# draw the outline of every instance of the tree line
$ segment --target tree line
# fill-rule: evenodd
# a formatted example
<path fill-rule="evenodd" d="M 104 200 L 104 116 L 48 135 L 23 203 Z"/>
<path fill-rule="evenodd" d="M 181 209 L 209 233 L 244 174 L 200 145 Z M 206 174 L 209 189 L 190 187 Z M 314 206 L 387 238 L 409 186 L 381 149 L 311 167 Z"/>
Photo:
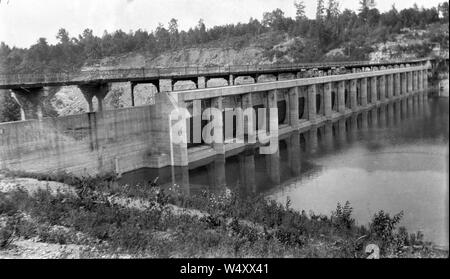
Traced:
<path fill-rule="evenodd" d="M 0 69 L 4 72 L 44 72 L 73 71 L 104 57 L 120 55 L 135 51 L 144 52 L 150 56 L 155 56 L 165 51 L 197 46 L 219 41 L 233 41 L 237 47 L 242 47 L 249 43 L 252 39 L 264 33 L 275 34 L 286 34 L 292 37 L 300 37 L 308 40 L 308 47 L 300 43 L 295 45 L 293 50 L 296 60 L 308 62 L 312 60 L 321 60 L 325 52 L 342 45 L 349 54 L 348 59 L 362 58 L 368 53 L 363 47 L 366 41 L 374 37 L 383 40 L 390 34 L 398 33 L 402 28 L 422 28 L 430 24 L 448 22 L 448 2 L 444 2 L 437 7 L 426 9 L 420 8 L 415 4 L 410 8 L 399 11 L 393 6 L 389 11 L 382 13 L 376 8 L 371 7 L 370 0 L 359 0 L 359 10 L 355 11 L 347 9 L 340 11 L 339 0 L 317 0 L 316 16 L 313 20 L 306 17 L 304 1 L 296 0 L 293 7 L 296 12 L 296 18 L 286 17 L 283 11 L 279 9 L 264 13 L 262 20 L 252 18 L 246 23 L 229 24 L 207 28 L 203 20 L 199 20 L 198 25 L 186 31 L 179 31 L 178 19 L 171 19 L 167 25 L 159 24 L 155 30 L 149 32 L 141 29 L 134 31 L 126 32 L 119 30 L 112 33 L 104 32 L 102 36 L 95 36 L 92 29 L 86 29 L 79 35 L 73 38 L 63 27 L 55 34 L 58 41 L 55 45 L 50 45 L 45 38 L 39 38 L 36 43 L 28 48 L 11 47 L 4 43 L 0 43 Z M 448 38 L 441 43 L 448 45 Z"/>

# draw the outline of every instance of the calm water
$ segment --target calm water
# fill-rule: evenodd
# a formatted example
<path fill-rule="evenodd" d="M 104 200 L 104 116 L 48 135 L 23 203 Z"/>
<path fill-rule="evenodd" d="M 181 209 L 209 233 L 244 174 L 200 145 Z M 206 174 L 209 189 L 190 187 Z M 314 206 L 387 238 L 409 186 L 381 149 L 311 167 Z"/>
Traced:
<path fill-rule="evenodd" d="M 186 168 L 145 169 L 124 175 L 121 182 L 129 184 L 143 183 L 159 176 L 159 183 L 166 186 L 177 183 L 186 194 L 197 193 L 204 189 L 220 192 L 227 188 L 239 191 L 245 194 L 263 193 L 283 204 L 289 196 L 293 208 L 329 215 L 335 209 L 338 202 L 343 203 L 349 201 L 354 209 L 354 217 L 359 224 L 367 224 L 373 214 L 382 209 L 392 214 L 404 211 L 403 225 L 411 232 L 422 231 L 426 239 L 447 247 L 449 243 L 448 207 L 449 203 L 448 178 L 449 107 L 448 98 L 432 98 L 426 99 L 415 97 L 395 102 L 330 123 L 304 131 L 286 136 L 280 140 L 279 153 L 265 156 L 259 154 L 258 149 L 249 147 L 230 157 L 219 156 Z"/>

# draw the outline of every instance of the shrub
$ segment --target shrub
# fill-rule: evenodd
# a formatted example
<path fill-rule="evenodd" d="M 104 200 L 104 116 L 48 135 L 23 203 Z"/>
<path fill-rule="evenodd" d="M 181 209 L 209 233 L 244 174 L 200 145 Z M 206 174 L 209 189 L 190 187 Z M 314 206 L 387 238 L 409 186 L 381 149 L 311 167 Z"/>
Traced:
<path fill-rule="evenodd" d="M 373 233 L 384 241 L 388 241 L 392 239 L 394 235 L 396 227 L 401 220 L 403 216 L 403 211 L 397 214 L 392 217 L 390 217 L 389 213 L 385 213 L 382 209 L 374 215 L 370 224 L 370 228 Z"/>
<path fill-rule="evenodd" d="M 14 230 L 10 223 L 6 223 L 4 227 L 3 225 L 0 229 L 0 249 L 4 249 L 8 247 L 12 241 L 14 236 Z"/>
<path fill-rule="evenodd" d="M 337 228 L 341 230 L 347 230 L 351 229 L 354 225 L 355 224 L 355 220 L 351 217 L 352 215 L 353 209 L 350 205 L 350 201 L 347 201 L 343 207 L 339 202 L 336 209 L 337 210 L 332 212 L 332 216 L 331 218 L 333 225 Z"/>
<path fill-rule="evenodd" d="M 396 227 L 400 222 L 403 216 L 403 211 L 391 217 L 389 213 L 385 213 L 382 209 L 374 215 L 370 224 L 369 223 L 370 232 L 373 236 L 375 240 L 379 240 L 381 243 L 380 247 L 382 250 L 382 252 L 395 252 L 399 250 L 402 246 L 406 244 L 405 231 L 404 229 L 401 229 L 399 233 L 396 232 Z"/>

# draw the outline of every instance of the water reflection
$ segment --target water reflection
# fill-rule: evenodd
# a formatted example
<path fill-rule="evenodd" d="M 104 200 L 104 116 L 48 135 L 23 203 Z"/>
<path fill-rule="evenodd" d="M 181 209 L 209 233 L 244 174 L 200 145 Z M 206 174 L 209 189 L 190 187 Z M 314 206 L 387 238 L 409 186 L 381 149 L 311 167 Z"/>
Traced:
<path fill-rule="evenodd" d="M 306 131 L 297 132 L 284 136 L 280 139 L 278 152 L 270 155 L 261 155 L 256 147 L 249 146 L 237 155 L 227 156 L 219 156 L 182 168 L 146 169 L 124 175 L 120 183 L 127 184 L 143 183 L 159 176 L 159 183 L 162 187 L 177 184 L 185 194 L 197 194 L 204 190 L 220 192 L 228 188 L 246 194 L 264 193 L 281 202 L 290 196 L 293 207 L 328 214 L 333 210 L 338 202 L 350 201 L 355 209 L 355 217 L 359 223 L 365 224 L 377 210 L 382 209 L 392 213 L 405 210 L 404 225 L 411 231 L 422 230 L 429 239 L 441 245 L 448 245 L 448 189 L 446 161 L 448 157 L 448 99 L 428 99 L 425 95 L 421 94 L 378 106 L 372 109 L 314 127 Z"/>

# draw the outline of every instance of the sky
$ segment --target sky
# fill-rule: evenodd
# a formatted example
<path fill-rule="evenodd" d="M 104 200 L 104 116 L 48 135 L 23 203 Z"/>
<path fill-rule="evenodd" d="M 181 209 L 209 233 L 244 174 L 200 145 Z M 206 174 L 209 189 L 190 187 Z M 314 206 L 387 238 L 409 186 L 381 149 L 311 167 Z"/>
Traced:
<path fill-rule="evenodd" d="M 284 11 L 285 16 L 295 17 L 294 0 L 0 0 L 0 40 L 11 46 L 28 47 L 36 42 L 39 37 L 44 37 L 52 44 L 56 43 L 56 34 L 60 27 L 69 31 L 70 36 L 77 36 L 86 28 L 93 29 L 95 35 L 101 36 L 105 30 L 111 32 L 121 29 L 126 32 L 139 29 L 150 31 L 154 30 L 160 22 L 166 25 L 172 17 L 178 19 L 179 29 L 186 30 L 197 25 L 200 18 L 204 20 L 207 27 L 231 23 L 246 22 L 252 17 L 261 20 L 263 13 L 278 8 Z M 377 8 L 381 11 L 389 10 L 394 2 L 397 9 L 410 8 L 415 2 L 420 7 L 435 7 L 445 0 L 376 0 Z M 349 8 L 354 10 L 358 9 L 359 0 L 339 0 L 341 9 Z M 313 18 L 315 14 L 316 0 L 305 0 L 307 16 Z"/>

